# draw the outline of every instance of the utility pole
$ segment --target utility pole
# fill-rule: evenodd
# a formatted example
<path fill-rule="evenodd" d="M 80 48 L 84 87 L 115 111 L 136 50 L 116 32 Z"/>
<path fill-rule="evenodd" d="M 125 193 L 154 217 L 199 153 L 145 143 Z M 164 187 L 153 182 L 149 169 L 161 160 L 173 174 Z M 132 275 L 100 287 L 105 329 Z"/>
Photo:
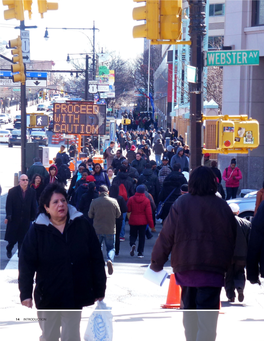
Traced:
<path fill-rule="evenodd" d="M 95 62 L 95 29 L 96 31 L 95 25 L 95 21 L 93 21 L 93 80 L 95 80 L 96 73 Z"/>
<path fill-rule="evenodd" d="M 190 169 L 193 169 L 201 165 L 202 153 L 202 118 L 203 96 L 203 38 L 206 33 L 205 14 L 205 10 L 206 0 L 188 0 L 189 6 L 189 17 L 190 19 L 189 32 L 191 43 L 191 52 L 190 65 L 197 68 L 197 83 L 190 83 L 189 87 L 190 95 L 190 109 L 191 131 L 191 140 L 190 147 L 191 151 L 190 160 Z"/>

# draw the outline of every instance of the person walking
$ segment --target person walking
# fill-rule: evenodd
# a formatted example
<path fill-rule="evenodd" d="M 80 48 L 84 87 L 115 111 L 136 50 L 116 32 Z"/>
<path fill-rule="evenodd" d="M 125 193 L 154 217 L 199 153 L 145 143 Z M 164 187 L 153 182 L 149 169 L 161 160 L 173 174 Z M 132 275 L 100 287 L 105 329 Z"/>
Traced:
<path fill-rule="evenodd" d="M 115 148 L 115 142 L 113 141 L 111 141 L 109 146 L 110 147 L 106 148 L 105 153 L 104 153 L 107 164 L 107 169 L 111 166 L 115 155 L 114 146 Z"/>
<path fill-rule="evenodd" d="M 235 199 L 236 197 L 239 186 L 239 182 L 242 178 L 242 174 L 239 168 L 237 167 L 236 166 L 236 160 L 234 157 L 231 161 L 230 166 L 225 169 L 223 173 L 223 179 L 226 183 L 226 194 L 227 192 L 226 200 L 229 200 L 230 198 Z"/>
<path fill-rule="evenodd" d="M 99 190 L 99 187 L 102 185 L 106 185 L 108 189 L 110 186 L 110 182 L 108 177 L 106 173 L 103 169 L 101 165 L 99 163 L 95 163 L 97 164 L 94 164 L 94 168 L 93 177 L 94 175 L 96 185 L 96 189 Z"/>
<path fill-rule="evenodd" d="M 102 248 L 104 241 L 105 243 L 107 254 L 107 260 L 108 274 L 112 276 L 113 270 L 113 265 L 115 253 L 115 245 L 116 223 L 116 219 L 121 216 L 121 212 L 117 200 L 109 197 L 109 192 L 107 186 L 103 185 L 99 187 L 99 197 L 93 200 L 88 213 L 88 217 L 93 220 L 93 225 Z"/>
<path fill-rule="evenodd" d="M 45 185 L 46 187 L 49 183 L 53 183 L 58 181 L 57 176 L 58 170 L 56 165 L 54 164 L 52 164 L 49 168 L 49 172 L 47 176 L 46 176 L 44 180 Z"/>
<path fill-rule="evenodd" d="M 58 182 L 65 186 L 67 185 L 67 180 L 71 178 L 71 172 L 67 164 L 64 164 L 61 158 L 56 158 L 55 163 L 56 166 L 58 170 L 57 177 Z"/>
<path fill-rule="evenodd" d="M 35 174 L 37 173 L 38 174 L 44 178 L 48 175 L 48 172 L 41 162 L 41 159 L 38 157 L 36 157 L 35 156 L 33 165 L 28 169 L 27 174 L 30 182 Z"/>
<path fill-rule="evenodd" d="M 260 204 L 264 199 L 264 181 L 262 187 L 259 191 L 258 190 L 256 197 L 256 201 L 254 215 L 255 216 L 257 212 L 258 208 Z"/>
<path fill-rule="evenodd" d="M 37 208 L 39 204 L 39 202 L 40 196 L 43 191 L 45 187 L 45 184 L 43 179 L 40 175 L 36 173 L 33 177 L 29 185 L 29 186 L 35 190 L 36 194 Z"/>
<path fill-rule="evenodd" d="M 116 155 L 113 160 L 111 166 L 112 166 L 114 170 L 114 174 L 116 175 L 117 174 L 122 162 L 125 158 L 122 154 L 122 150 L 120 149 L 119 148 L 116 152 Z"/>
<path fill-rule="evenodd" d="M 148 191 L 152 196 L 154 200 L 156 205 L 157 205 L 158 201 L 158 197 L 160 190 L 160 184 L 158 178 L 154 173 L 152 169 L 152 167 L 150 163 L 147 163 L 144 170 L 140 176 L 138 180 L 138 185 L 144 184 L 147 186 L 148 190 Z"/>
<path fill-rule="evenodd" d="M 244 299 L 245 277 L 245 270 L 247 255 L 248 245 L 251 228 L 251 222 L 245 219 L 238 217 L 239 211 L 239 206 L 234 203 L 229 204 L 229 205 L 235 217 L 237 226 L 236 242 L 232 262 L 229 266 L 225 276 L 225 287 L 226 295 L 230 303 L 231 302 L 235 302 L 235 289 L 238 293 L 238 301 L 242 303 Z"/>
<path fill-rule="evenodd" d="M 157 166 L 159 166 L 161 162 L 161 157 L 163 153 L 164 155 L 165 149 L 162 143 L 162 141 L 159 137 L 153 147 L 153 151 L 155 155 L 155 159 L 157 164 Z"/>
<path fill-rule="evenodd" d="M 72 206 L 67 204 L 67 195 L 65 189 L 56 182 L 47 186 L 40 197 L 40 213 L 36 220 L 25 236 L 21 249 L 19 261 L 19 281 L 20 298 L 22 305 L 32 309 L 33 303 L 32 297 L 34 278 L 36 282 L 34 293 L 34 298 L 40 327 L 42 331 L 41 340 L 51 341 L 60 339 L 64 341 L 71 340 L 80 341 L 80 329 L 81 311 L 83 307 L 93 305 L 96 300 L 101 301 L 105 297 L 106 283 L 105 265 L 97 236 L 91 224 Z"/>
<path fill-rule="evenodd" d="M 184 150 L 182 146 L 178 147 L 175 154 L 171 159 L 170 164 L 171 168 L 173 168 L 173 166 L 176 162 L 177 163 L 181 165 L 181 170 L 184 171 L 189 171 L 189 163 L 188 159 L 184 153 Z"/>
<path fill-rule="evenodd" d="M 60 150 L 56 155 L 56 159 L 61 159 L 62 163 L 63 164 L 68 165 L 69 161 L 70 161 L 70 157 L 69 156 L 66 152 L 65 147 L 66 146 L 62 145 L 60 146 Z"/>
<path fill-rule="evenodd" d="M 215 176 L 209 167 L 199 166 L 191 172 L 189 183 L 189 193 L 181 196 L 174 202 L 160 232 L 152 251 L 150 268 L 156 272 L 161 271 L 171 253 L 171 263 L 177 284 L 181 286 L 182 291 L 181 297 L 183 312 L 183 323 L 187 341 L 194 341 L 215 340 L 216 334 L 217 321 L 219 312 L 221 287 L 224 287 L 224 275 L 231 263 L 235 246 L 236 230 L 236 221 L 228 204 L 223 200 L 215 195 L 217 188 Z M 205 310 L 211 310 L 208 314 Z"/>
<path fill-rule="evenodd" d="M 137 169 L 137 170 L 140 176 L 141 173 L 142 174 L 143 171 L 145 167 L 146 162 L 145 160 L 139 152 L 137 153 L 136 154 L 136 159 L 132 161 L 131 166 Z"/>
<path fill-rule="evenodd" d="M 92 200 L 98 198 L 99 195 L 94 182 L 89 182 L 88 185 L 88 191 L 82 195 L 79 206 L 78 210 L 83 213 L 84 217 L 88 219 L 91 224 L 93 225 L 93 220 L 88 217 L 88 213 Z"/>
<path fill-rule="evenodd" d="M 27 174 L 22 174 L 19 179 L 19 185 L 14 187 L 10 189 L 7 196 L 6 205 L 6 218 L 4 222 L 7 226 L 4 240 L 5 239 L 8 243 L 6 247 L 7 255 L 8 259 L 12 257 L 12 250 L 15 244 L 18 243 L 18 255 L 19 255 L 22 243 L 25 236 L 30 226 L 31 221 L 35 220 L 36 214 L 36 191 L 28 186 L 29 181 Z"/>
<path fill-rule="evenodd" d="M 116 229 L 115 248 L 115 256 L 119 256 L 120 248 L 120 234 L 122 226 L 123 220 L 123 213 L 124 215 L 127 211 L 127 207 L 126 202 L 122 196 L 120 195 L 119 194 L 119 187 L 115 184 L 110 187 L 109 194 L 110 197 L 116 199 L 118 203 L 120 210 L 121 214 L 119 218 L 116 219 Z"/>
<path fill-rule="evenodd" d="M 147 223 L 151 229 L 154 229 L 154 225 L 152 217 L 152 213 L 150 201 L 145 194 L 145 185 L 137 186 L 135 195 L 130 198 L 127 203 L 127 210 L 128 214 L 130 213 L 129 217 L 130 233 L 130 244 L 131 248 L 130 255 L 134 256 L 136 248 L 137 235 L 139 239 L 137 251 L 139 259 L 144 257 L 145 234 Z"/>

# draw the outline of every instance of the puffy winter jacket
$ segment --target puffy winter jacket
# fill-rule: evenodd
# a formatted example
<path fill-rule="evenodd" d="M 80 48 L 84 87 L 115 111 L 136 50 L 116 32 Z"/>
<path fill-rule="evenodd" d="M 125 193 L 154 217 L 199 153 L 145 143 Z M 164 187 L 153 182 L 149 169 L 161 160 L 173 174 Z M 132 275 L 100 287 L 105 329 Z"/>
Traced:
<path fill-rule="evenodd" d="M 224 170 L 223 175 L 223 180 L 226 181 L 226 187 L 230 187 L 234 188 L 235 187 L 239 187 L 239 180 L 243 179 L 242 178 L 242 174 L 239 168 L 237 167 L 236 166 L 233 170 L 230 166 Z"/>
<path fill-rule="evenodd" d="M 151 206 L 150 201 L 145 195 L 144 193 L 136 193 L 135 195 L 130 198 L 129 199 L 127 203 L 127 213 L 131 212 L 131 214 L 129 220 L 129 224 L 132 225 L 146 225 L 148 224 L 150 228 L 154 228 Z"/>

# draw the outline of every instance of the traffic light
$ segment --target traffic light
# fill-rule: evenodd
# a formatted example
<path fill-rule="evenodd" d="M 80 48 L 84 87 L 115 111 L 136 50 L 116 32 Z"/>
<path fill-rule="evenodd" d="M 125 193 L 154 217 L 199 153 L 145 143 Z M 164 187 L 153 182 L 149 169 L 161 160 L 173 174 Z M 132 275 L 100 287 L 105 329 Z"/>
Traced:
<path fill-rule="evenodd" d="M 30 114 L 30 127 L 32 128 L 36 127 L 37 128 L 41 128 L 45 127 L 49 125 L 49 116 L 44 114 L 38 114 L 32 113 L 34 114 Z"/>
<path fill-rule="evenodd" d="M 133 38 L 146 38 L 151 40 L 155 40 L 160 38 L 159 23 L 159 0 L 132 0 L 135 2 L 146 2 L 146 6 L 137 7 L 133 9 L 133 20 L 146 20 L 145 24 L 140 25 L 133 28 Z"/>
<path fill-rule="evenodd" d="M 23 85 L 25 82 L 25 76 L 23 60 L 22 51 L 22 44 L 20 36 L 17 37 L 19 38 L 12 40 L 9 41 L 9 47 L 11 48 L 15 48 L 15 49 L 11 51 L 11 54 L 15 56 L 12 59 L 13 63 L 17 63 L 13 65 L 11 65 L 11 69 L 13 73 L 17 73 L 13 75 L 12 74 L 13 82 L 21 82 Z"/>
<path fill-rule="evenodd" d="M 129 119 L 122 119 L 122 125 L 127 125 L 131 124 L 131 120 Z"/>
<path fill-rule="evenodd" d="M 26 10 L 28 11 L 29 19 L 31 19 L 32 11 L 31 9 L 32 5 L 32 0 L 23 0 L 24 4 L 24 8 L 25 12 Z"/>
<path fill-rule="evenodd" d="M 248 116 L 241 115 L 234 119 L 233 120 L 234 116 L 230 116 L 228 120 L 219 120 L 219 148 L 224 150 L 233 149 L 253 149 L 259 147 L 259 121 L 252 119 L 248 119 Z"/>
<path fill-rule="evenodd" d="M 24 15 L 23 0 L 2 0 L 2 2 L 4 6 L 8 6 L 8 10 L 5 10 L 4 13 L 4 19 L 7 20 L 12 19 L 16 19 L 22 21 L 24 21 Z"/>
<path fill-rule="evenodd" d="M 39 91 L 39 98 L 41 99 L 43 95 L 43 92 L 41 91 Z"/>
<path fill-rule="evenodd" d="M 54 2 L 49 2 L 46 0 L 38 0 L 38 10 L 41 15 L 41 18 L 43 18 L 43 13 L 45 13 L 49 10 L 57 10 L 58 8 L 58 3 Z"/>
<path fill-rule="evenodd" d="M 160 39 L 165 40 L 181 40 L 182 38 L 182 0 L 161 0 L 160 3 Z"/>

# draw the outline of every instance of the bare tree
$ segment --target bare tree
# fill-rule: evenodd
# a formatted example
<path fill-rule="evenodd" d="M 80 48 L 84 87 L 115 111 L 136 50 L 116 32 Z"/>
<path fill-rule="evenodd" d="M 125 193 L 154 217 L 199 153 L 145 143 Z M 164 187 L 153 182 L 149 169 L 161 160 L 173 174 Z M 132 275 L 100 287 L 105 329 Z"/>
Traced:
<path fill-rule="evenodd" d="M 223 82 L 223 69 L 224 68 L 215 66 L 213 67 L 208 67 L 207 82 L 207 99 L 208 103 L 212 98 L 218 105 L 220 114 L 222 111 L 222 102 Z"/>

